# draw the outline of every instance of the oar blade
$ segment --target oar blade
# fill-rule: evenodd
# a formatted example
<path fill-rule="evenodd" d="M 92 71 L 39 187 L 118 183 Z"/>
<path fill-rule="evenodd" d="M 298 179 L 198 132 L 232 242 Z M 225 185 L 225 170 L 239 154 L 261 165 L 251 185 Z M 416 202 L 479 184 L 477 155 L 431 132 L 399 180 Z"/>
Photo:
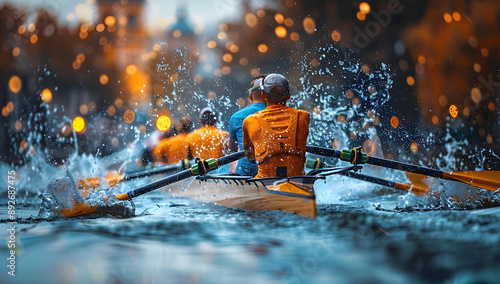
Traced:
<path fill-rule="evenodd" d="M 133 205 L 130 201 L 121 201 L 114 198 L 114 196 L 108 197 L 104 191 L 97 192 L 92 188 L 84 187 L 89 184 L 75 183 L 71 177 L 67 176 L 56 179 L 49 184 L 42 195 L 42 204 L 38 216 L 47 219 L 49 218 L 64 217 L 68 218 L 82 215 L 95 214 L 110 214 L 117 217 L 132 217 L 135 213 L 135 209 Z"/>
<path fill-rule="evenodd" d="M 433 185 L 438 181 L 438 179 L 433 177 L 423 175 L 409 172 L 405 172 L 406 177 L 409 179 L 411 187 L 411 192 L 417 195 L 422 196 L 426 195 L 435 191 L 432 190 Z"/>
<path fill-rule="evenodd" d="M 109 172 L 104 179 L 108 187 L 113 187 L 115 186 L 120 182 L 124 180 L 124 175 L 117 172 Z"/>
<path fill-rule="evenodd" d="M 463 171 L 457 172 L 444 173 L 444 178 L 457 180 L 471 185 L 491 191 L 497 192 L 500 188 L 500 171 Z"/>

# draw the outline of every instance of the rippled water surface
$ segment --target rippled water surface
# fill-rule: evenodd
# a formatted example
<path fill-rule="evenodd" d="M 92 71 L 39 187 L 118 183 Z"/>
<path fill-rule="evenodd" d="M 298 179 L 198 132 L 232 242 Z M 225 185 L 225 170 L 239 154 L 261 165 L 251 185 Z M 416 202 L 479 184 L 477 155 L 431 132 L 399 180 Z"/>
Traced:
<path fill-rule="evenodd" d="M 48 220 L 37 219 L 38 207 L 34 204 L 16 210 L 19 217 L 16 232 L 18 243 L 15 278 L 8 275 L 4 256 L 0 274 L 1 283 L 497 283 L 500 278 L 500 211 L 499 207 L 471 210 L 414 210 L 394 210 L 402 198 L 408 198 L 408 194 L 371 187 L 363 183 L 353 183 L 342 179 L 317 182 L 318 208 L 315 220 L 280 212 L 257 212 L 238 210 L 166 196 L 156 192 L 134 199 L 138 216 L 124 219 L 107 216 L 84 218 Z M 7 209 L 3 205 L 0 210 L 2 243 L 0 255 L 9 256 L 5 245 Z"/>

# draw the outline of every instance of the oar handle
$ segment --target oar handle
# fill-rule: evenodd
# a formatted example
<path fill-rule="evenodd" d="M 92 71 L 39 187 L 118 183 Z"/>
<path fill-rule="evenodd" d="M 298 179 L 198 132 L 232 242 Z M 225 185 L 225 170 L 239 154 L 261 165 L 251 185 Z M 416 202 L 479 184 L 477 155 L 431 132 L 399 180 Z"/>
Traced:
<path fill-rule="evenodd" d="M 238 151 L 240 152 L 233 153 L 217 159 L 218 160 L 216 160 L 219 167 L 223 165 L 228 164 L 232 162 L 236 161 L 244 157 L 245 157 L 245 155 L 244 151 Z"/>
<path fill-rule="evenodd" d="M 119 194 L 115 197 L 120 200 L 127 200 L 155 190 L 165 186 L 190 177 L 198 173 L 198 165 L 194 165 L 190 168 L 162 179 L 145 185 L 135 189 L 122 194 Z M 215 160 L 217 163 L 209 163 L 217 165 L 213 168 L 211 167 L 207 170 L 211 170 L 221 166 L 232 162 L 240 159 L 245 155 L 243 151 L 238 152 L 230 154 L 224 157 Z"/>

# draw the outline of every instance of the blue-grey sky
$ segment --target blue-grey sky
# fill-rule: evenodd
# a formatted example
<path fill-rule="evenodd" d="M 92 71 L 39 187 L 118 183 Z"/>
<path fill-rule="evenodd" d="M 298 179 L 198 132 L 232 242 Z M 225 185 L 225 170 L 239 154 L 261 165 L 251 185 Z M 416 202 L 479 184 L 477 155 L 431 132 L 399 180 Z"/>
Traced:
<path fill-rule="evenodd" d="M 170 0 L 146 0 L 147 6 L 147 20 L 150 27 L 163 29 L 174 23 L 176 10 L 179 5 L 184 5 L 188 11 L 190 20 L 196 25 L 200 27 L 207 25 L 220 23 L 232 20 L 241 16 L 241 0 L 214 0 L 210 1 L 204 0 L 190 0 L 186 1 Z M 42 6 L 46 7 L 58 15 L 60 20 L 72 24 L 76 24 L 79 20 L 89 22 L 95 15 L 95 4 L 96 0 L 0 0 L 0 4 L 6 3 L 10 3 L 17 6 L 23 6 L 27 7 L 29 11 L 33 11 Z M 251 2 L 256 9 L 260 6 L 266 5 L 264 0 L 256 0 Z"/>

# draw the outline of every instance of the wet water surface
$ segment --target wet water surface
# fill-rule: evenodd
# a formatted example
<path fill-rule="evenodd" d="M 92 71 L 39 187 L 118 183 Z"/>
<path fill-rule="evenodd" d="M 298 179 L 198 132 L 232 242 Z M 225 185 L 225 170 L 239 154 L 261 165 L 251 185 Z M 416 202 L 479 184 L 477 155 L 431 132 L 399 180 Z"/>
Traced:
<path fill-rule="evenodd" d="M 7 275 L 6 266 L 2 264 L 2 283 L 69 283 L 368 283 L 495 283 L 500 276 L 500 210 L 496 208 L 469 210 L 394 210 L 398 201 L 406 195 L 394 192 L 381 195 L 374 188 L 365 188 L 364 198 L 350 192 L 333 200 L 327 184 L 318 184 L 318 216 L 315 220 L 281 212 L 259 212 L 239 210 L 152 193 L 135 199 L 137 217 L 121 219 L 109 215 L 66 219 L 41 220 L 37 218 L 38 208 L 34 205 L 18 209 L 19 217 L 16 232 L 18 243 L 15 278 Z M 6 236 L 8 224 L 1 222 L 2 236 Z M 3 206 L 0 211 L 2 220 L 7 219 L 7 210 Z M 7 246 L 0 246 L 1 255 L 8 255 Z M 368 196 L 365 192 L 377 192 L 377 195 Z"/>

